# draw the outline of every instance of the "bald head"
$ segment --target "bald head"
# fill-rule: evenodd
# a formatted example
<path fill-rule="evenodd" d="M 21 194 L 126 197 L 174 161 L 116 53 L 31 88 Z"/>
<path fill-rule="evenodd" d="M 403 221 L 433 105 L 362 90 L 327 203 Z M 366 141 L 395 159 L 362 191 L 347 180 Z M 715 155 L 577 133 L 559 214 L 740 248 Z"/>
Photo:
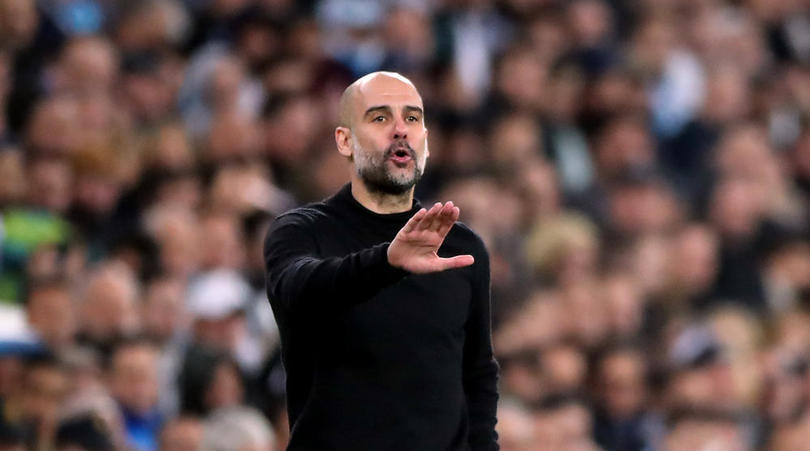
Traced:
<path fill-rule="evenodd" d="M 421 99 L 415 86 L 410 80 L 398 73 L 392 72 L 379 71 L 367 74 L 354 82 L 345 89 L 340 99 L 339 126 L 351 129 L 357 114 L 362 114 L 361 107 L 362 101 L 362 97 L 370 91 L 377 91 L 386 92 L 390 90 L 399 91 L 403 89 L 414 92 L 419 98 L 421 105 Z"/>

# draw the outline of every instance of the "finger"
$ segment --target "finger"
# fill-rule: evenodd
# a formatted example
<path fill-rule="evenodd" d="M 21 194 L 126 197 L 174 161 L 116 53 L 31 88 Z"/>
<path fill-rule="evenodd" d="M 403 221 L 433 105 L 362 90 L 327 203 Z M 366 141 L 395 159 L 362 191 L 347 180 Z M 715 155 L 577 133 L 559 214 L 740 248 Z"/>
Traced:
<path fill-rule="evenodd" d="M 442 204 L 440 203 L 436 203 L 427 212 L 425 216 L 416 229 L 417 230 L 429 230 L 431 227 L 433 222 L 436 218 L 440 211 Z"/>
<path fill-rule="evenodd" d="M 445 270 L 469 266 L 474 263 L 474 257 L 471 255 L 461 255 L 448 258 L 441 258 L 439 259 L 441 270 Z"/>
<path fill-rule="evenodd" d="M 452 228 L 459 217 L 460 213 L 460 209 L 454 206 L 450 211 L 449 215 L 444 220 L 441 227 L 438 232 L 443 237 L 447 235 Z"/>
<path fill-rule="evenodd" d="M 431 230 L 438 232 L 444 227 L 449 218 L 452 214 L 453 210 L 453 206 L 451 202 L 449 202 L 443 206 L 438 215 L 435 221 L 431 224 Z"/>
<path fill-rule="evenodd" d="M 415 214 L 409 220 L 402 229 L 403 232 L 410 232 L 414 230 L 418 224 L 422 221 L 428 211 L 424 207 Z"/>

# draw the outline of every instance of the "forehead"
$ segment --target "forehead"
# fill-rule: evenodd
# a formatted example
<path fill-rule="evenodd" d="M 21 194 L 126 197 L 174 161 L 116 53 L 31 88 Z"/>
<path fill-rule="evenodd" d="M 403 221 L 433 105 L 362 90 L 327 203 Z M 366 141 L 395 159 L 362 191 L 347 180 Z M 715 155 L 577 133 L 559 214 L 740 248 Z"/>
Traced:
<path fill-rule="evenodd" d="M 378 76 L 361 83 L 358 87 L 357 94 L 357 101 L 355 104 L 361 115 L 367 108 L 374 106 L 388 106 L 395 108 L 407 105 L 422 107 L 422 101 L 421 97 L 413 85 L 397 78 L 386 76 Z"/>

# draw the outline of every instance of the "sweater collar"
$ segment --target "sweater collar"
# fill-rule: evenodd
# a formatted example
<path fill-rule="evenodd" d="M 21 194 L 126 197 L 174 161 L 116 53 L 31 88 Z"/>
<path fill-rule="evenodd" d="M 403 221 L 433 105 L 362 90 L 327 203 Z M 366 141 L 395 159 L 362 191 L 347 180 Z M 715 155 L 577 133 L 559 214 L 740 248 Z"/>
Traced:
<path fill-rule="evenodd" d="M 403 224 L 422 208 L 420 203 L 415 197 L 411 209 L 403 212 L 386 214 L 377 213 L 368 209 L 357 201 L 352 194 L 351 189 L 351 182 L 341 188 L 328 202 L 346 206 L 361 216 L 376 221 L 395 224 Z"/>

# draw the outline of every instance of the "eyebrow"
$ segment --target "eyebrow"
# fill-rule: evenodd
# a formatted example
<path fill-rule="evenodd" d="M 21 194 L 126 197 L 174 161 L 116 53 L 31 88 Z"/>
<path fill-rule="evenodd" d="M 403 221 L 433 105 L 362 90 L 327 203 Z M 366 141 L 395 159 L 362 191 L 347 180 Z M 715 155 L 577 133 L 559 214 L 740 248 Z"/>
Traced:
<path fill-rule="evenodd" d="M 391 113 L 391 108 L 386 105 L 379 105 L 377 106 L 373 106 L 369 108 L 365 111 L 364 116 L 365 117 L 372 113 L 377 112 Z M 407 112 L 418 112 L 421 116 L 423 113 L 423 109 L 418 106 L 408 105 L 403 108 Z"/>
<path fill-rule="evenodd" d="M 412 112 L 417 112 L 421 114 L 423 114 L 423 109 L 417 106 L 406 106 L 405 109 L 405 111 Z"/>

